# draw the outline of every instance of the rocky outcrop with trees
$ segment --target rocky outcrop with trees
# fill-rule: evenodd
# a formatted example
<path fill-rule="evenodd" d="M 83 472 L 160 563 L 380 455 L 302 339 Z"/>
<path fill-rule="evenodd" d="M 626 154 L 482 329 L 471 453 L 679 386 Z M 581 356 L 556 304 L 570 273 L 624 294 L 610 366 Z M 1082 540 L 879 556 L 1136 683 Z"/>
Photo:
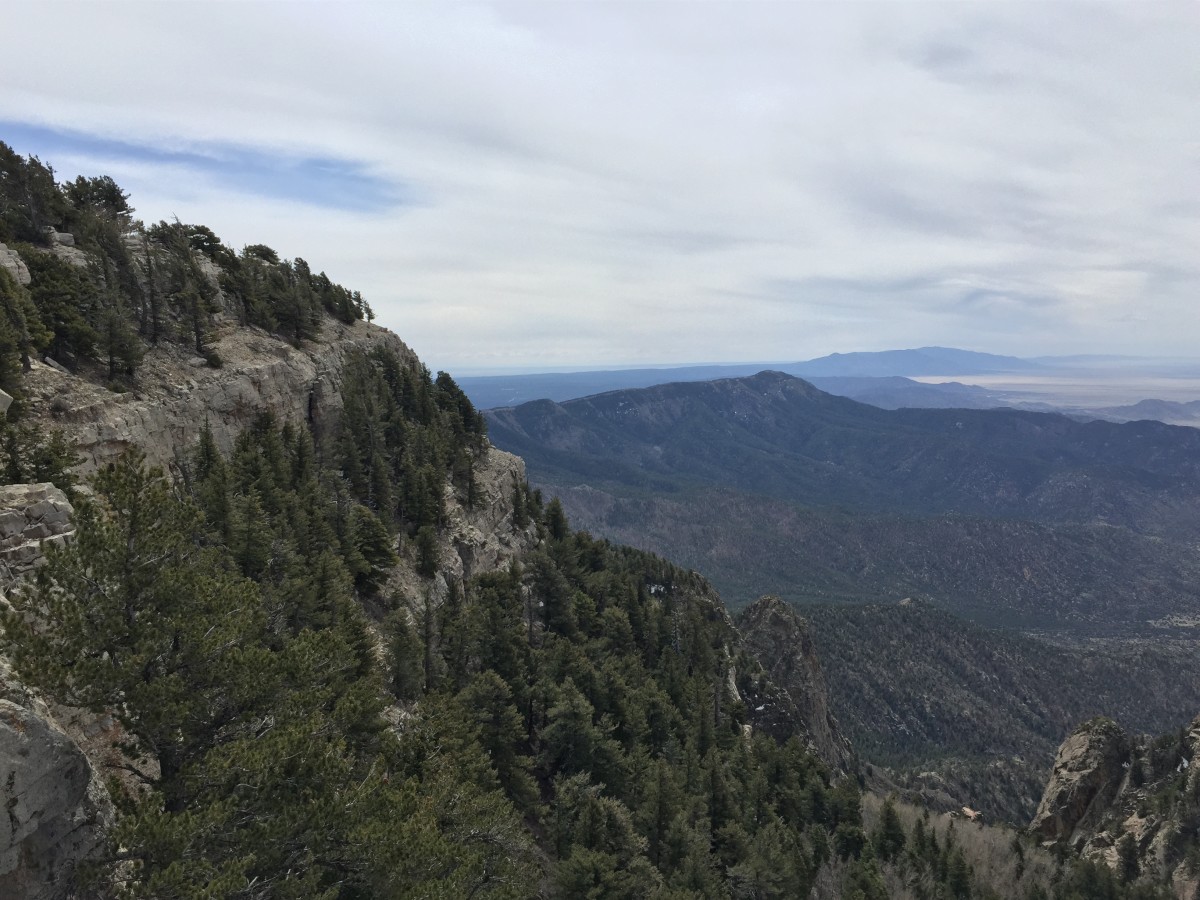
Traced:
<path fill-rule="evenodd" d="M 1081 725 L 1060 747 L 1049 782 L 1030 829 L 1039 839 L 1109 866 L 1125 882 L 1167 883 L 1178 900 L 1193 900 L 1200 892 L 1200 716 L 1181 729 L 1155 737 L 1128 734 L 1111 720 L 1097 719 Z"/>

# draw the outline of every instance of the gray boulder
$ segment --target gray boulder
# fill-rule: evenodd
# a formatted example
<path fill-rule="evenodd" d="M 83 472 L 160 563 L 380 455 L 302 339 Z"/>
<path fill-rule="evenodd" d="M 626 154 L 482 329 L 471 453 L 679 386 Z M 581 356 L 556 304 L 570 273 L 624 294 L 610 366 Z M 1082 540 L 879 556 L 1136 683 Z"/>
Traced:
<path fill-rule="evenodd" d="M 24 900 L 59 900 L 70 895 L 75 866 L 97 846 L 104 823 L 106 798 L 84 753 L 46 714 L 37 713 L 7 699 L 0 699 L 0 793 L 5 811 L 0 817 L 0 897 Z"/>
<path fill-rule="evenodd" d="M 8 247 L 4 243 L 0 243 L 0 268 L 5 268 L 20 285 L 29 285 L 31 281 L 31 275 L 24 261 L 16 251 Z"/>
<path fill-rule="evenodd" d="M 13 584 L 16 579 L 31 571 L 44 554 L 44 545 L 46 541 L 57 542 L 67 540 L 75 532 L 71 519 L 74 510 L 63 492 L 50 483 L 36 484 L 0 485 L 0 578 L 5 586 Z"/>

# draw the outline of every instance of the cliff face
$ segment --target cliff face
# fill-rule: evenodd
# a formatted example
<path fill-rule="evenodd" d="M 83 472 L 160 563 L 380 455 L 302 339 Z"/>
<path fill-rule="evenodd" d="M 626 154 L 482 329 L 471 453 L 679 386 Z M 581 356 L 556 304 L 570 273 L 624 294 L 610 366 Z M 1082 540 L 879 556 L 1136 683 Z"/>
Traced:
<path fill-rule="evenodd" d="M 4 243 L 0 243 L 0 268 L 7 270 L 17 283 L 23 285 L 27 285 L 32 281 L 28 268 L 19 254 Z"/>
<path fill-rule="evenodd" d="M 0 818 L 0 896 L 41 900 L 60 897 L 76 864 L 94 848 L 112 814 L 111 803 L 93 764 L 75 740 L 84 738 L 82 729 L 72 736 L 67 729 L 96 727 L 95 718 L 87 717 L 63 727 L 62 718 L 15 678 L 4 659 L 0 656 L 0 784 L 6 815 Z M 0 568 L 7 591 L 37 563 L 46 542 L 69 540 L 73 532 L 71 505 L 61 491 L 48 484 L 0 486 Z M 8 605 L 0 592 L 0 606 Z"/>
<path fill-rule="evenodd" d="M 1183 729 L 1155 738 L 1129 735 L 1111 720 L 1097 718 L 1079 727 L 1059 748 L 1054 768 L 1030 830 L 1046 842 L 1062 844 L 1083 856 L 1098 859 L 1118 869 L 1125 878 L 1140 874 L 1169 883 L 1179 900 L 1193 900 L 1200 892 L 1200 769 L 1200 716 Z"/>
<path fill-rule="evenodd" d="M 131 447 L 141 448 L 150 464 L 170 468 L 178 454 L 192 447 L 207 421 L 220 448 L 228 453 L 238 433 L 264 411 L 273 413 L 280 422 L 310 423 L 318 434 L 333 425 L 341 406 L 340 393 L 342 373 L 349 353 L 386 346 L 410 364 L 417 364 L 416 356 L 393 332 L 362 322 L 349 326 L 327 319 L 320 339 L 298 349 L 257 329 L 227 326 L 212 346 L 224 364 L 218 369 L 178 345 L 161 345 L 148 352 L 139 373 L 139 389 L 118 394 L 45 364 L 36 363 L 24 383 L 32 416 L 67 431 L 84 457 L 79 471 L 86 475 Z"/>
<path fill-rule="evenodd" d="M 1067 738 L 1058 750 L 1051 776 L 1030 829 L 1045 840 L 1071 842 L 1078 832 L 1096 826 L 1121 785 L 1129 759 L 1130 739 L 1115 722 L 1107 719 L 1096 719 L 1082 725 Z"/>
<path fill-rule="evenodd" d="M 230 451 L 239 432 L 266 411 L 281 421 L 308 425 L 319 438 L 335 427 L 341 412 L 343 374 L 350 354 L 385 346 L 410 365 L 420 365 L 414 353 L 392 332 L 361 322 L 351 326 L 326 319 L 321 338 L 298 349 L 259 330 L 225 325 L 212 343 L 223 364 L 217 369 L 175 344 L 151 348 L 139 370 L 138 390 L 119 394 L 68 373 L 48 362 L 36 363 L 24 380 L 29 421 L 62 430 L 77 445 L 82 459 L 77 471 L 85 477 L 130 448 L 140 448 L 149 463 L 171 471 L 194 445 L 207 422 L 220 449 Z M 0 827 L 0 897 L 48 899 L 67 897 L 73 868 L 95 847 L 113 812 L 98 770 L 113 752 L 112 719 L 54 706 L 24 687 L 0 655 L 0 791 L 8 813 Z M 445 487 L 446 523 L 439 536 L 439 572 L 432 580 L 418 577 L 411 542 L 399 542 L 400 561 L 391 574 L 387 590 L 415 608 L 428 598 L 439 602 L 449 583 L 502 567 L 537 542 L 535 528 L 514 526 L 513 489 L 526 479 L 521 459 L 488 446 L 474 467 L 475 503 L 464 507 L 449 482 Z M 52 484 L 0 486 L 0 589 L 16 591 L 43 555 L 45 542 L 71 539 L 71 503 Z"/>
<path fill-rule="evenodd" d="M 778 687 L 783 696 L 749 696 L 752 721 L 756 727 L 778 738 L 785 738 L 795 734 L 807 742 L 834 771 L 849 772 L 855 767 L 854 752 L 829 708 L 827 687 L 806 623 L 792 608 L 777 597 L 765 596 L 745 610 L 737 619 L 737 624 L 745 639 L 746 649 L 760 662 L 769 678 L 769 685 Z"/>
<path fill-rule="evenodd" d="M 415 548 L 408 541 L 400 546 L 401 564 L 393 569 L 384 593 L 398 597 L 413 611 L 420 609 L 426 601 L 426 592 L 436 605 L 445 598 L 451 583 L 465 581 L 477 574 L 501 569 L 513 559 L 534 546 L 537 540 L 535 525 L 517 528 L 514 522 L 513 494 L 515 486 L 525 482 L 525 464 L 520 458 L 489 446 L 475 470 L 475 503 L 469 508 L 463 505 L 448 484 L 445 491 L 446 526 L 439 535 L 437 574 L 430 580 L 417 576 Z"/>

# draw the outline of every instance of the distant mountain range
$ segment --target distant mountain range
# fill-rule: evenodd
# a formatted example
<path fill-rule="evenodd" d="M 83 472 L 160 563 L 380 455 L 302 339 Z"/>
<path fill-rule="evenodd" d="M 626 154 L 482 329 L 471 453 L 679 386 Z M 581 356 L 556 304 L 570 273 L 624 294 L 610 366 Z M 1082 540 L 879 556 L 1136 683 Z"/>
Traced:
<path fill-rule="evenodd" d="M 1200 432 L 1147 421 L 1123 425 L 1011 410 L 883 410 L 822 392 L 806 381 L 773 371 L 755 376 L 614 392 L 566 402 L 541 401 L 486 413 L 494 443 L 525 458 L 531 481 L 560 496 L 574 524 L 600 534 L 662 553 L 709 576 L 735 606 L 769 591 L 795 601 L 863 601 L 923 596 L 978 622 L 1073 636 L 1185 629 L 1200 607 L 1200 562 L 1192 549 L 1200 533 Z"/>
<path fill-rule="evenodd" d="M 783 369 L 790 374 L 821 377 L 845 376 L 864 377 L 914 376 L 951 376 L 1035 371 L 1054 365 L 1050 362 L 1038 363 L 1018 358 L 944 347 L 925 347 L 916 349 L 869 352 L 836 353 L 790 366 Z"/>
<path fill-rule="evenodd" d="M 1071 393 L 1057 389 L 1058 382 L 1107 384 L 1121 388 L 1112 393 L 1125 399 L 1145 375 L 1159 378 L 1146 383 L 1145 391 L 1162 390 L 1162 377 L 1178 379 L 1175 392 L 1195 386 L 1195 396 L 1200 398 L 1200 368 L 1193 362 L 1109 356 L 1044 357 L 1029 359 L 937 347 L 904 350 L 835 354 L 803 362 L 692 366 L 462 377 L 457 381 L 478 408 L 493 409 L 543 399 L 559 402 L 617 390 L 642 388 L 675 382 L 692 382 L 749 376 L 768 369 L 805 378 L 823 391 L 887 409 L 911 407 L 984 409 L 1008 407 L 1061 412 L 1081 418 L 1114 421 L 1153 419 L 1172 424 L 1200 426 L 1200 400 L 1157 399 L 1143 393 L 1141 403 L 1080 403 Z M 986 386 L 949 381 L 920 381 L 955 377 L 988 381 Z"/>
<path fill-rule="evenodd" d="M 477 407 L 485 409 L 515 405 L 537 399 L 568 400 L 614 390 L 648 387 L 673 382 L 689 382 L 749 376 L 768 369 L 803 377 L 833 379 L 821 388 L 839 394 L 841 389 L 875 390 L 874 379 L 889 378 L 894 391 L 902 378 L 907 385 L 914 385 L 903 376 L 927 376 L 1001 373 L 1038 370 L 1050 365 L 1011 357 L 947 348 L 927 347 L 910 350 L 834 354 L 802 362 L 745 363 L 587 371 L 462 377 L 457 381 Z M 938 386 L 923 386 L 927 389 L 911 396 L 932 399 L 939 395 Z"/>

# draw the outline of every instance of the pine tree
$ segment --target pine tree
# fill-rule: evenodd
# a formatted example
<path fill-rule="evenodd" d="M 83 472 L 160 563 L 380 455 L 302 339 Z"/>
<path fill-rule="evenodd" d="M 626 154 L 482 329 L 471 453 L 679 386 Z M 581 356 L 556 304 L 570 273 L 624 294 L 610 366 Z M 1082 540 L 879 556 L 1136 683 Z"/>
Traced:
<path fill-rule="evenodd" d="M 882 804 L 878 823 L 871 836 L 872 844 L 878 857 L 885 861 L 894 859 L 903 851 L 906 841 L 906 836 L 899 816 L 896 811 L 894 798 L 890 795 Z"/>
<path fill-rule="evenodd" d="M 255 714 L 270 688 L 269 653 L 257 643 L 263 622 L 256 588 L 195 541 L 200 519 L 194 507 L 176 500 L 160 474 L 144 470 L 138 455 L 129 454 L 97 475 L 95 501 L 83 500 L 77 511 L 77 539 L 69 545 L 50 548 L 34 589 L 18 594 L 4 627 L 16 665 L 25 679 L 65 702 L 99 712 L 111 710 L 143 751 L 157 759 L 159 773 L 144 780 L 161 787 L 167 812 L 181 811 L 187 800 L 181 789 L 182 773 L 224 728 Z"/>

